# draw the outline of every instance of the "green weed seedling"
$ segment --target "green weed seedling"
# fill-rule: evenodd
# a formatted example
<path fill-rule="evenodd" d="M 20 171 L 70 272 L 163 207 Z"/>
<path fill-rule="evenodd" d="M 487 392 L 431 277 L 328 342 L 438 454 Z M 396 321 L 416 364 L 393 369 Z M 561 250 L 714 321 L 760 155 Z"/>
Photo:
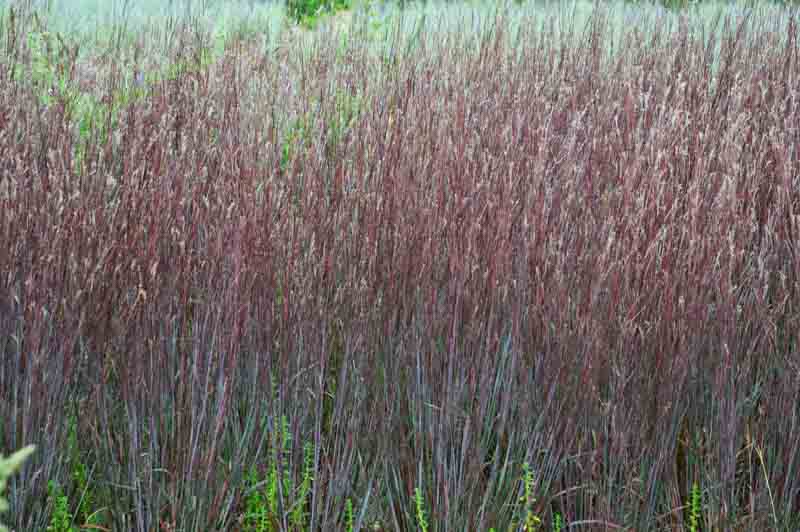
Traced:
<path fill-rule="evenodd" d="M 523 523 L 523 530 L 526 532 L 534 532 L 540 529 L 542 522 L 541 518 L 534 512 L 533 506 L 536 500 L 534 493 L 534 475 L 528 463 L 524 462 L 522 466 L 523 470 L 523 475 L 522 479 L 524 487 L 524 494 L 519 500 L 523 505 L 524 516 Z M 554 521 L 554 530 L 561 530 L 560 514 Z M 513 520 L 508 530 L 515 530 L 518 525 Z M 495 529 L 489 529 L 493 532 Z"/>
<path fill-rule="evenodd" d="M 52 480 L 48 482 L 48 497 L 54 504 L 54 510 L 49 525 L 45 532 L 76 532 L 79 530 L 74 525 L 74 517 L 69 509 L 69 502 L 67 497 L 59 485 Z"/>
<path fill-rule="evenodd" d="M 553 522 L 553 532 L 561 532 L 564 528 L 563 518 L 562 518 L 561 514 L 557 513 L 554 515 Z"/>
<path fill-rule="evenodd" d="M 69 499 L 61 485 L 53 480 L 48 481 L 48 499 L 53 505 L 53 511 L 46 532 L 76 532 L 82 528 L 91 528 L 100 526 L 99 512 L 90 512 L 95 498 L 89 488 L 89 476 L 88 469 L 81 459 L 77 442 L 77 423 L 75 415 L 71 414 L 68 418 L 69 428 L 67 440 L 67 451 L 72 472 L 72 479 L 80 497 L 73 514 Z M 75 523 L 83 523 L 79 526 Z"/>
<path fill-rule="evenodd" d="M 689 499 L 689 528 L 690 532 L 699 532 L 700 528 L 701 510 L 701 495 L 699 485 L 695 482 L 692 486 Z"/>
<path fill-rule="evenodd" d="M 415 498 L 414 496 L 416 516 L 420 532 L 428 532 L 428 524 L 427 519 L 425 514 L 424 501 L 421 492 L 420 488 L 415 488 Z"/>
<path fill-rule="evenodd" d="M 345 527 L 346 532 L 353 532 L 355 528 L 354 527 L 354 514 L 352 501 L 349 497 L 345 503 Z"/>
<path fill-rule="evenodd" d="M 69 415 L 69 430 L 67 442 L 67 446 L 70 457 L 70 461 L 72 473 L 72 480 L 76 488 L 79 499 L 74 518 L 85 526 L 96 526 L 101 524 L 99 518 L 99 512 L 92 513 L 92 508 L 94 505 L 94 495 L 90 489 L 89 482 L 90 475 L 87 467 L 81 458 L 78 445 L 77 432 L 77 420 L 74 414 Z"/>
<path fill-rule="evenodd" d="M 251 469 L 248 478 L 250 493 L 245 501 L 244 530 L 255 532 L 274 532 L 280 530 L 279 507 L 279 481 L 284 495 L 292 497 L 294 502 L 290 505 L 289 522 L 291 530 L 306 530 L 308 517 L 306 509 L 314 477 L 314 450 L 311 444 L 304 445 L 304 457 L 303 478 L 295 490 L 290 468 L 286 468 L 281 475 L 278 469 L 278 453 L 281 452 L 288 457 L 291 452 L 291 437 L 288 431 L 288 422 L 284 415 L 281 419 L 280 424 L 276 421 L 277 444 L 273 446 L 273 455 L 264 480 L 260 483 L 255 468 Z M 264 484 L 263 490 L 256 489 L 259 484 Z"/>
<path fill-rule="evenodd" d="M 7 479 L 19 469 L 24 461 L 34 452 L 35 446 L 28 446 L 14 453 L 10 457 L 5 458 L 0 453 L 0 513 L 5 513 L 8 509 L 8 503 L 2 495 L 5 489 Z M 0 532 L 8 532 L 8 530 L 4 525 L 0 524 Z"/>
<path fill-rule="evenodd" d="M 526 461 L 523 465 L 525 493 L 522 499 L 525 509 L 525 521 L 524 530 L 527 532 L 531 532 L 537 530 L 541 524 L 541 520 L 534 512 L 532 507 L 535 501 L 535 498 L 533 493 L 534 481 L 533 473 Z"/>

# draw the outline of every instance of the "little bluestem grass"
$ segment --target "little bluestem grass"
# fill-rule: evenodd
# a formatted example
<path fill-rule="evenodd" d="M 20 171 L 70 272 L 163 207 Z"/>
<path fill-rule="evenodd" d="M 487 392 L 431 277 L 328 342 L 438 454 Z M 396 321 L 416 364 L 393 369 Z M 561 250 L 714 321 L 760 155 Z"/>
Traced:
<path fill-rule="evenodd" d="M 799 448 L 794 425 L 798 298 L 795 251 L 787 245 L 798 232 L 797 158 L 789 151 L 797 121 L 797 22 L 786 14 L 763 26 L 753 18 L 730 19 L 721 31 L 698 31 L 700 21 L 658 10 L 650 22 L 632 18 L 620 36 L 609 31 L 610 11 L 595 2 L 587 27 L 576 17 L 542 18 L 525 6 L 476 7 L 408 4 L 396 20 L 341 36 L 332 24 L 313 34 L 289 25 L 274 39 L 261 39 L 258 24 L 240 32 L 213 32 L 204 6 L 181 21 L 171 18 L 161 30 L 102 32 L 102 50 L 71 58 L 77 41 L 54 32 L 55 21 L 21 12 L 1 22 L 6 59 L 0 72 L 0 185 L 15 197 L 0 196 L 0 447 L 6 450 L 41 441 L 36 467 L 24 467 L 11 486 L 11 524 L 17 531 L 90 525 L 91 510 L 102 507 L 103 527 L 114 530 L 342 529 L 374 523 L 391 530 L 565 529 L 586 526 L 662 531 L 690 528 L 796 530 Z M 62 405 L 82 405 L 78 438 Z M 699 437 L 676 449 L 685 426 Z M 78 92 L 96 107 L 81 107 Z"/>

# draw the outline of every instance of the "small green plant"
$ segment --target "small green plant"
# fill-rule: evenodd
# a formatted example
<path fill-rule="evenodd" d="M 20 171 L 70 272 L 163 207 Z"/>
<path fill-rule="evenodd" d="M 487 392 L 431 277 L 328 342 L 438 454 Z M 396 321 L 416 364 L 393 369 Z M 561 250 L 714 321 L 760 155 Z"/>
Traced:
<path fill-rule="evenodd" d="M 428 528 L 428 524 L 425 512 L 424 506 L 424 502 L 420 488 L 415 488 L 415 498 L 414 496 L 415 503 L 416 515 L 419 528 L 422 532 L 427 532 Z"/>
<path fill-rule="evenodd" d="M 311 118 L 307 113 L 293 120 L 283 144 L 281 161 L 280 166 L 282 171 L 287 171 L 289 163 L 298 150 L 302 150 L 310 144 L 311 140 Z"/>
<path fill-rule="evenodd" d="M 345 520 L 346 532 L 354 532 L 354 515 L 352 501 L 350 498 L 347 498 L 345 505 Z"/>
<path fill-rule="evenodd" d="M 689 508 L 689 530 L 692 532 L 699 532 L 700 528 L 699 528 L 701 512 L 701 495 L 699 486 L 696 481 L 692 486 L 690 493 Z"/>
<path fill-rule="evenodd" d="M 78 445 L 77 430 L 77 420 L 75 414 L 69 415 L 69 428 L 67 446 L 69 450 L 72 473 L 72 480 L 74 481 L 78 494 L 80 498 L 76 509 L 75 518 L 85 526 L 94 526 L 99 525 L 98 513 L 92 513 L 91 510 L 94 504 L 94 497 L 89 485 L 89 473 L 86 465 L 81 458 Z"/>
<path fill-rule="evenodd" d="M 69 502 L 67 497 L 59 486 L 52 480 L 48 482 L 48 498 L 54 501 L 54 510 L 49 525 L 46 530 L 48 532 L 77 532 L 77 528 L 73 526 L 73 522 L 74 518 L 69 509 Z"/>
<path fill-rule="evenodd" d="M 553 532 L 560 532 L 563 530 L 564 526 L 563 519 L 560 513 L 556 513 L 554 516 L 553 521 Z"/>
<path fill-rule="evenodd" d="M 338 146 L 347 132 L 354 124 L 361 112 L 362 105 L 361 100 L 357 95 L 353 95 L 343 90 L 337 89 L 334 96 L 334 106 L 331 112 L 326 118 L 328 133 L 326 144 L 326 155 L 330 158 L 336 157 Z"/>
<path fill-rule="evenodd" d="M 0 453 L 0 513 L 5 513 L 8 509 L 8 503 L 2 495 L 5 489 L 8 478 L 17 471 L 22 464 L 35 450 L 35 446 L 28 446 L 20 450 L 5 458 Z M 4 525 L 0 524 L 0 532 L 8 532 L 8 530 Z"/>
<path fill-rule="evenodd" d="M 311 491 L 311 487 L 314 477 L 314 451 L 313 446 L 309 443 L 304 444 L 304 458 L 303 477 L 299 486 L 296 501 L 292 507 L 290 515 L 290 522 L 300 530 L 304 527 L 307 517 L 306 507 L 308 503 L 308 497 Z"/>
<path fill-rule="evenodd" d="M 266 496 L 266 490 L 263 492 L 254 489 L 247 498 L 245 504 L 244 529 L 259 532 L 264 532 L 271 529 L 268 512 L 268 500 Z M 255 468 L 252 468 L 247 479 L 249 485 L 254 488 L 258 483 L 258 476 Z"/>
<path fill-rule="evenodd" d="M 277 467 L 278 450 L 277 445 L 273 449 L 273 456 L 267 472 L 263 491 L 254 489 L 247 498 L 244 522 L 245 530 L 257 532 L 271 532 L 278 529 L 278 484 L 280 477 Z M 278 432 L 277 440 L 281 442 L 280 446 L 285 448 L 289 444 L 288 435 L 283 433 L 283 429 L 286 425 L 286 420 L 282 417 L 282 423 L 279 427 L 276 420 L 276 428 Z M 259 484 L 257 472 L 253 466 L 248 478 L 251 489 Z"/>
<path fill-rule="evenodd" d="M 537 530 L 541 524 L 541 519 L 537 516 L 533 510 L 533 505 L 536 500 L 534 494 L 534 475 L 529 465 L 526 461 L 522 466 L 523 470 L 524 496 L 519 499 L 524 504 L 525 516 L 523 528 L 524 532 L 532 532 Z"/>
<path fill-rule="evenodd" d="M 291 506 L 289 512 L 289 521 L 293 530 L 302 530 L 306 528 L 308 498 L 314 478 L 314 450 L 312 445 L 308 443 L 304 445 L 304 463 L 301 481 L 295 492 L 290 469 L 286 467 L 281 478 L 278 468 L 278 452 L 288 454 L 291 449 L 291 437 L 288 431 L 288 422 L 284 415 L 278 424 L 276 420 L 277 443 L 273 448 L 272 459 L 266 474 L 264 490 L 253 489 L 259 484 L 256 469 L 252 468 L 248 475 L 248 484 L 252 490 L 245 501 L 244 530 L 256 532 L 271 532 L 279 530 L 279 509 L 278 505 L 279 481 L 284 494 L 292 496 L 295 501 Z"/>

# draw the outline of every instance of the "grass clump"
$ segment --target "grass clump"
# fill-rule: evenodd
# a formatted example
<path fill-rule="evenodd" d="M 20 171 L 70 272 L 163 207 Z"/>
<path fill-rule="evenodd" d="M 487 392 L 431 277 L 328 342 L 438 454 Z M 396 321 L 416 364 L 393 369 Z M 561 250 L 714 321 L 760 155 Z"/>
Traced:
<path fill-rule="evenodd" d="M 351 27 L 326 23 L 311 31 L 256 18 L 245 26 L 215 19 L 210 3 L 140 25 L 126 18 L 92 40 L 68 35 L 51 12 L 18 5 L 0 25 L 0 272 L 0 450 L 39 441 L 36 472 L 24 467 L 11 487 L 12 512 L 4 516 L 17 531 L 98 527 L 113 530 L 509 530 L 624 529 L 653 530 L 798 530 L 800 447 L 796 393 L 800 300 L 794 243 L 800 206 L 794 124 L 799 123 L 797 21 L 786 8 L 710 12 L 712 5 L 676 14 L 664 9 L 575 2 L 565 6 L 434 3 L 354 15 Z M 381 16 L 376 30 L 365 17 Z"/>

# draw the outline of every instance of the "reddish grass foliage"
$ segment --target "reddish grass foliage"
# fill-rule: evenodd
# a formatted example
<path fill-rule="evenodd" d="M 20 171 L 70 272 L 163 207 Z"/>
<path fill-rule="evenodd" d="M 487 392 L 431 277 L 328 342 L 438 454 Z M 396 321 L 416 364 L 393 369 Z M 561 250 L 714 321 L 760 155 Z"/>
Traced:
<path fill-rule="evenodd" d="M 684 23 L 670 31 L 658 25 L 647 38 L 630 31 L 609 55 L 606 21 L 601 11 L 583 35 L 527 30 L 510 44 L 503 18 L 480 40 L 464 33 L 443 39 L 427 32 L 393 64 L 357 39 L 341 48 L 335 35 L 323 33 L 308 50 L 266 56 L 248 43 L 233 43 L 217 62 L 150 85 L 143 96 L 102 117 L 111 133 L 80 136 L 66 98 L 42 106 L 34 87 L 11 77 L 7 51 L 0 75 L 0 298 L 0 452 L 35 443 L 39 450 L 10 485 L 11 523 L 21 531 L 47 528 L 46 480 L 72 485 L 65 451 L 68 413 L 76 414 L 80 450 L 107 527 L 114 530 L 232 530 L 238 526 L 246 472 L 270 457 L 277 419 L 288 419 L 294 452 L 280 456 L 280 469 L 302 470 L 302 443 L 313 442 L 316 474 L 308 507 L 310 529 L 343 529 L 345 499 L 351 497 L 392 530 L 412 530 L 413 489 L 421 488 L 435 530 L 506 528 L 516 511 L 523 460 L 536 470 L 537 511 L 548 525 L 557 513 L 580 529 L 686 530 L 682 508 L 693 482 L 703 487 L 705 520 L 717 529 L 794 527 L 800 507 L 800 357 L 798 273 L 800 102 L 796 20 L 787 18 L 782 34 L 765 32 L 752 20 L 739 21 L 705 42 Z M 111 58 L 94 67 L 109 81 L 92 89 L 112 102 L 120 84 Z M 175 62 L 191 63 L 194 46 L 188 34 L 167 51 Z M 358 111 L 342 126 L 344 101 L 357 102 Z M 281 505 L 287 512 L 293 496 L 280 492 Z"/>

